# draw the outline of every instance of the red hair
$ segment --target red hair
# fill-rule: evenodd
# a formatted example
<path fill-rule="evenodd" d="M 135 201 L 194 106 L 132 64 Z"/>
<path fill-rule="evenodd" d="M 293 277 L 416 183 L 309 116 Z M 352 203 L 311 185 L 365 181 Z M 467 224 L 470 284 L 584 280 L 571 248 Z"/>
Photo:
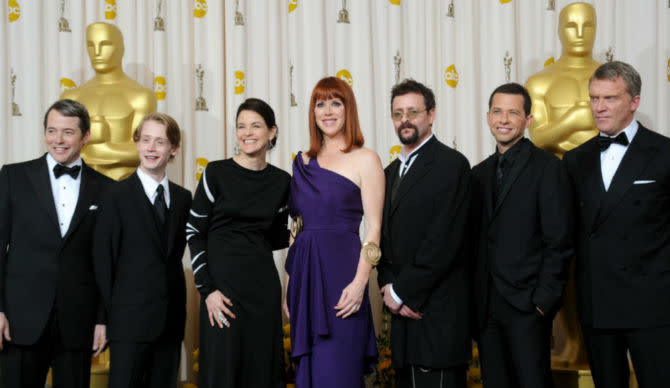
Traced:
<path fill-rule="evenodd" d="M 309 109 L 309 121 L 310 147 L 306 154 L 310 158 L 315 157 L 322 147 L 323 139 L 323 134 L 317 125 L 314 112 L 316 103 L 320 101 L 338 98 L 343 102 L 345 110 L 345 119 L 343 128 L 346 146 L 343 152 L 349 152 L 355 147 L 361 147 L 364 143 L 364 138 L 360 128 L 356 101 L 351 87 L 344 81 L 336 77 L 327 77 L 320 80 L 315 86 L 312 93 Z"/>

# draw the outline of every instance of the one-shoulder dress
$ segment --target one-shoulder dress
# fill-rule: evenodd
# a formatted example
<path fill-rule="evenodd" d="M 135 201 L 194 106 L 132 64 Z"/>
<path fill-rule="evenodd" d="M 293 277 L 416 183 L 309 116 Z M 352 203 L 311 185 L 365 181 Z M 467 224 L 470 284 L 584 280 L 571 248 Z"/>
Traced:
<path fill-rule="evenodd" d="M 292 356 L 296 363 L 296 388 L 319 388 L 364 387 L 364 373 L 373 366 L 377 358 L 377 352 L 370 304 L 366 288 L 360 310 L 346 319 L 338 318 L 334 309 L 344 288 L 353 281 L 357 269 L 361 246 L 359 232 L 363 211 L 360 188 L 349 179 L 337 173 L 320 167 L 315 156 L 306 165 L 300 152 L 294 159 L 289 201 L 289 210 L 293 216 L 301 215 L 304 226 L 289 250 L 285 267 L 290 277 L 287 293 L 287 302 L 290 314 L 292 349 Z"/>

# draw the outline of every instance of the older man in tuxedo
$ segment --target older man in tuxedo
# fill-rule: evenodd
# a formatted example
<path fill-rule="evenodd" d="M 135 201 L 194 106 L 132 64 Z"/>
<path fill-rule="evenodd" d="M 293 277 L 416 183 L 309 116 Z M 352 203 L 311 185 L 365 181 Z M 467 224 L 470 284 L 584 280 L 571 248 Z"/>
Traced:
<path fill-rule="evenodd" d="M 599 135 L 566 154 L 564 160 L 576 194 L 578 235 L 576 273 L 578 312 L 583 329 L 587 354 L 596 388 L 628 388 L 629 373 L 628 355 L 629 353 L 640 388 L 668 386 L 670 380 L 670 271 L 670 139 L 646 128 L 635 119 L 634 115 L 640 103 L 641 78 L 631 65 L 616 61 L 600 65 L 589 81 L 590 106 Z"/>
<path fill-rule="evenodd" d="M 88 167 L 79 156 L 89 137 L 90 120 L 86 107 L 72 100 L 59 100 L 48 109 L 44 117 L 45 139 L 48 153 L 37 159 L 21 163 L 5 165 L 0 172 L 0 336 L 2 379 L 3 387 L 44 387 L 48 368 L 53 366 L 53 381 L 55 387 L 89 387 L 91 352 L 98 354 L 106 344 L 104 319 L 94 275 L 91 252 L 92 232 L 98 210 L 98 197 L 111 180 Z"/>
<path fill-rule="evenodd" d="M 397 373 L 397 388 L 445 387 L 464 388 L 466 384 L 466 364 L 471 357 L 469 285 L 466 236 L 470 198 L 470 169 L 467 159 L 461 154 L 438 141 L 432 133 L 432 127 L 436 114 L 434 94 L 429 88 L 413 80 L 407 80 L 393 87 L 391 99 L 391 114 L 398 137 L 403 146 L 400 156 L 385 169 L 386 189 L 381 240 L 382 258 L 378 267 L 378 279 L 385 305 L 393 312 L 391 338 L 392 364 Z"/>

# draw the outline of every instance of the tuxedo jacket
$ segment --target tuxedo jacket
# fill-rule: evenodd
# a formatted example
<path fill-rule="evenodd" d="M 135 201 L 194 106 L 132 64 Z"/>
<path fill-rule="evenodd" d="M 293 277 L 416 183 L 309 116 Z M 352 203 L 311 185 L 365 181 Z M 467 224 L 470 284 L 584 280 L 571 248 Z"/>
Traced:
<path fill-rule="evenodd" d="M 91 251 L 92 233 L 98 211 L 98 196 L 113 181 L 83 164 L 80 176 L 81 180 L 78 199 L 69 228 L 65 236 L 61 236 L 45 153 L 41 158 L 21 163 L 5 165 L 0 172 L 0 311 L 5 312 L 9 322 L 12 343 L 19 345 L 30 345 L 36 342 L 45 328 L 54 309 L 64 346 L 74 350 L 92 349 L 94 324 L 103 322 L 99 310 L 99 294 L 96 286 Z"/>
<path fill-rule="evenodd" d="M 182 259 L 186 243 L 185 234 L 186 222 L 191 204 L 191 192 L 169 181 L 170 203 L 164 227 L 159 225 L 153 205 L 147 196 L 138 175 L 134 173 L 128 178 L 113 185 L 102 200 L 103 208 L 98 218 L 94 243 L 94 256 L 95 270 L 108 316 L 107 336 L 111 341 L 130 342 L 151 342 L 160 337 L 179 342 L 183 339 L 186 311 L 186 295 Z"/>
<path fill-rule="evenodd" d="M 564 160 L 573 185 L 577 203 L 577 250 L 576 275 L 578 313 L 583 324 L 596 328 L 643 328 L 670 325 L 670 139 L 640 125 L 613 177 L 609 190 L 605 191 L 601 171 L 600 152 L 596 137 L 564 155 Z"/>
<path fill-rule="evenodd" d="M 467 362 L 471 357 L 471 342 L 469 333 L 470 313 L 467 238 L 467 230 L 471 180 L 468 161 L 462 154 L 446 146 L 433 137 L 419 149 L 417 156 L 398 187 L 395 202 L 391 202 L 391 191 L 394 180 L 398 178 L 400 161 L 396 160 L 385 169 L 386 187 L 381 243 L 382 257 L 378 267 L 378 280 L 380 287 L 392 282 L 394 291 L 409 308 L 423 314 L 423 318 L 419 320 L 408 319 L 394 314 L 392 318 L 391 343 L 393 367 L 399 368 L 415 365 L 431 368 L 446 368 Z"/>
<path fill-rule="evenodd" d="M 505 299 L 509 303 L 521 311 L 532 312 L 538 307 L 549 317 L 558 310 L 563 290 L 566 283 L 568 266 L 573 254 L 572 224 L 573 212 L 572 192 L 565 168 L 555 156 L 534 146 L 529 140 L 523 139 L 513 147 L 519 147 L 516 159 L 504 179 L 500 193 L 496 199 L 496 182 L 497 154 L 492 155 L 473 168 L 473 220 L 477 244 L 473 286 L 479 326 L 481 330 L 486 320 L 488 287 L 491 283 Z"/>

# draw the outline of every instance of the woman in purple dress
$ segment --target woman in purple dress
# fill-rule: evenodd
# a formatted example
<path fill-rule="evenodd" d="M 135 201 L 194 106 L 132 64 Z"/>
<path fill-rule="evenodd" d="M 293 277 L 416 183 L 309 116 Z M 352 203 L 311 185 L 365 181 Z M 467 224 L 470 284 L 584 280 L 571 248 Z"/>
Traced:
<path fill-rule="evenodd" d="M 336 76 L 319 80 L 312 93 L 309 112 L 310 149 L 295 156 L 290 192 L 289 207 L 293 218 L 300 217 L 304 226 L 291 245 L 285 266 L 287 289 L 284 309 L 291 322 L 292 356 L 296 363 L 296 388 L 364 388 L 364 372 L 373 366 L 377 358 L 377 353 L 370 305 L 367 293 L 368 277 L 380 254 L 378 246 L 380 236 L 385 180 L 380 158 L 374 151 L 363 147 L 364 140 L 359 126 L 356 102 L 351 88 Z M 363 245 L 359 235 L 361 220 L 364 215 L 365 229 Z"/>

